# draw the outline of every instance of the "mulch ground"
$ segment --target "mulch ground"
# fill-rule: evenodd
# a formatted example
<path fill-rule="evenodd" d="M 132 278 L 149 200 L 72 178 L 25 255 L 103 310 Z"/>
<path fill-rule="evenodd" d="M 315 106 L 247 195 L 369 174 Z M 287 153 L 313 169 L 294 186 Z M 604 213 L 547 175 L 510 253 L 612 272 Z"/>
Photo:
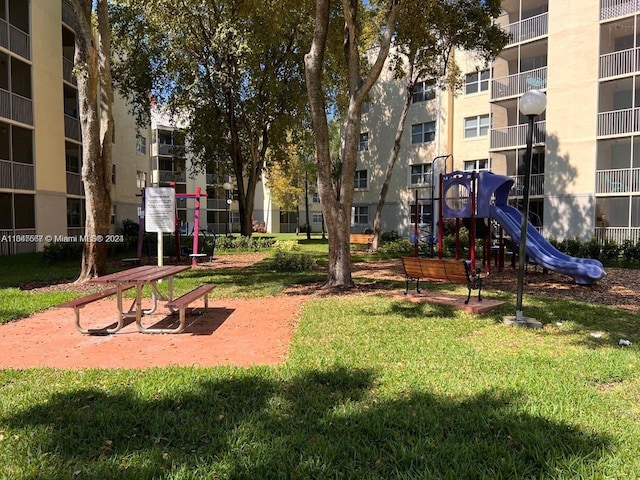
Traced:
<path fill-rule="evenodd" d="M 210 302 L 210 310 L 200 315 L 189 316 L 186 332 L 176 335 L 146 335 L 138 332 L 134 322 L 129 321 L 118 334 L 103 336 L 87 336 L 75 330 L 73 310 L 53 308 L 24 319 L 0 326 L 0 368 L 20 369 L 34 367 L 75 368 L 146 368 L 156 366 L 273 365 L 282 361 L 287 355 L 291 338 L 304 302 L 312 296 L 359 294 L 375 292 L 397 293 L 399 289 L 377 280 L 404 280 L 400 259 L 353 264 L 353 275 L 358 287 L 348 292 L 337 292 L 320 288 L 321 284 L 290 288 L 281 295 L 266 298 L 218 300 Z M 612 306 L 635 312 L 640 309 L 640 270 L 607 269 L 608 275 L 595 284 L 588 286 L 577 286 L 570 277 L 530 269 L 525 278 L 525 294 L 571 299 Z M 84 326 L 104 326 L 114 321 L 115 299 L 108 298 L 84 307 L 81 317 Z M 216 257 L 213 262 L 200 264 L 197 269 L 236 268 L 263 260 L 265 254 L 253 254 Z M 485 282 L 486 288 L 516 293 L 517 273 L 508 268 L 501 272 L 493 271 Z M 31 290 L 78 288 L 72 284 L 62 283 L 55 285 L 28 285 Z M 155 314 L 145 319 L 146 326 L 171 322 L 164 314 Z M 204 306 L 201 300 L 195 307 Z"/>

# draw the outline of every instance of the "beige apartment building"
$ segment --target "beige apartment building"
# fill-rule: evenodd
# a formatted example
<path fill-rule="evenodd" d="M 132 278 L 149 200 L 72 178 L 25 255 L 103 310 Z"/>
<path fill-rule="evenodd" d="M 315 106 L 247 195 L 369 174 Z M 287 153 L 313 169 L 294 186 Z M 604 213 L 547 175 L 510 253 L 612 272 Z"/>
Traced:
<path fill-rule="evenodd" d="M 77 87 L 72 73 L 74 48 L 73 13 L 69 4 L 61 0 L 0 0 L 0 239 L 0 255 L 42 250 L 48 239 L 62 238 L 79 234 L 84 230 L 84 199 L 81 178 L 81 144 Z M 150 138 L 150 131 L 137 131 L 134 120 L 127 112 L 129 108 L 122 99 L 116 98 L 114 105 L 115 126 L 112 179 L 112 223 L 115 229 L 125 219 L 138 220 L 139 192 L 145 184 L 151 166 L 147 143 Z"/>
<path fill-rule="evenodd" d="M 469 55 L 458 55 L 457 59 L 466 74 L 464 89 L 454 94 L 430 88 L 428 83 L 419 84 L 414 96 L 402 141 L 402 146 L 383 217 L 383 231 L 396 230 L 405 237 L 411 234 L 416 191 L 420 216 L 427 225 L 432 206 L 437 213 L 437 177 L 444 170 L 489 170 L 515 179 L 509 201 L 515 204 L 522 200 L 522 184 L 527 125 L 526 117 L 519 113 L 519 99 L 528 89 L 539 89 L 547 94 L 547 109 L 535 120 L 531 189 L 530 220 L 546 236 L 610 239 L 620 243 L 626 239 L 636 242 L 640 239 L 640 17 L 640 0 L 504 0 L 502 4 L 503 14 L 497 21 L 511 36 L 511 41 L 491 65 L 484 65 Z M 382 79 L 372 92 L 370 105 L 363 118 L 352 230 L 359 231 L 372 227 L 383 168 L 389 155 L 402 101 L 402 86 L 389 77 Z"/>

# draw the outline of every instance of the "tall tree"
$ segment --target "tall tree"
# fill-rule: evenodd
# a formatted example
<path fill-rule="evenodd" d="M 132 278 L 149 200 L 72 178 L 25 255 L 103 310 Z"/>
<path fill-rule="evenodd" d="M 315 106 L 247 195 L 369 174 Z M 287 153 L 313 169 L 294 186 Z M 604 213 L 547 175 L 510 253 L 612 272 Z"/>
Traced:
<path fill-rule="evenodd" d="M 508 41 L 508 34 L 492 21 L 501 13 L 500 0 L 469 0 L 462 2 L 451 2 L 447 0 L 408 0 L 407 8 L 413 15 L 406 15 L 399 19 L 390 62 L 395 78 L 404 82 L 404 99 L 397 125 L 392 148 L 389 155 L 378 200 L 374 222 L 374 237 L 371 248 L 376 251 L 380 243 L 382 215 L 394 167 L 400 152 L 405 123 L 412 101 L 414 89 L 418 81 L 433 81 L 434 86 L 448 89 L 454 93 L 460 80 L 460 71 L 455 61 L 454 51 L 459 49 L 471 52 L 483 61 L 487 62 L 498 54 Z"/>
<path fill-rule="evenodd" d="M 349 237 L 351 212 L 357 156 L 357 147 L 360 131 L 362 107 L 371 89 L 377 80 L 388 55 L 398 16 L 406 0 L 370 0 L 365 4 L 360 0 L 340 0 L 341 9 L 333 9 L 331 0 L 315 0 L 314 32 L 309 52 L 305 55 L 306 81 L 315 139 L 319 192 L 329 237 L 329 267 L 327 287 L 349 288 L 354 286 L 351 273 Z M 327 99 L 330 93 L 325 75 L 325 62 L 327 58 L 327 48 L 331 43 L 331 20 L 342 22 L 343 55 L 344 67 L 339 87 L 346 93 L 346 112 L 344 118 L 342 157 L 338 183 L 334 181 L 334 170 L 330 150 L 330 141 L 327 114 Z M 376 49 L 370 50 L 373 60 L 369 63 L 363 62 L 360 44 L 373 30 L 376 41 Z M 375 28 L 365 28 L 367 18 L 380 20 Z"/>
<path fill-rule="evenodd" d="M 185 119 L 189 153 L 196 168 L 203 169 L 208 162 L 215 161 L 228 164 L 233 174 L 237 188 L 242 235 L 251 236 L 255 191 L 268 159 L 269 149 L 280 143 L 286 143 L 287 133 L 294 129 L 301 115 L 305 115 L 306 101 L 302 63 L 304 34 L 309 25 L 307 1 L 290 0 L 155 0 L 117 0 L 113 10 L 118 52 L 117 78 L 122 89 L 143 111 L 149 107 L 149 91 L 153 93 L 154 99 Z M 150 90 L 147 79 L 150 75 L 152 80 Z"/>
<path fill-rule="evenodd" d="M 113 91 L 110 67 L 110 52 L 111 30 L 108 12 L 108 0 L 71 0 L 77 22 L 75 26 L 75 66 L 74 70 L 77 80 L 83 151 L 82 179 L 85 192 L 85 232 L 86 238 L 83 250 L 81 272 L 76 282 L 84 282 L 92 277 L 106 272 L 107 246 L 103 239 L 108 235 L 110 226 L 113 117 L 112 115 Z"/>

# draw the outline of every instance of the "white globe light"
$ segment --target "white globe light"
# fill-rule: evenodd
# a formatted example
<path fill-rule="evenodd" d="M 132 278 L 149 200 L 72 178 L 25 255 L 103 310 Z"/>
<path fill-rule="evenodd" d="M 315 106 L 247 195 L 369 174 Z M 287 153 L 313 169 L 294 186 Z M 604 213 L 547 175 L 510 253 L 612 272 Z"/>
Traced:
<path fill-rule="evenodd" d="M 542 114 L 546 107 L 547 98 L 543 92 L 533 89 L 535 90 L 529 90 L 521 96 L 519 108 L 521 113 L 526 116 L 536 116 Z"/>
<path fill-rule="evenodd" d="M 226 190 L 231 190 L 231 186 L 229 182 L 225 182 L 223 185 L 223 189 Z"/>

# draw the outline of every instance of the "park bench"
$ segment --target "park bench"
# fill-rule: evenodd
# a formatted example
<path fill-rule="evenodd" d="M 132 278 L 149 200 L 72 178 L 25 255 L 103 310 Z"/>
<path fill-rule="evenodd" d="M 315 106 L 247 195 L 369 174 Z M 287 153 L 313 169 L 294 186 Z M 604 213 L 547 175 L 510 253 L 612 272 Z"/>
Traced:
<path fill-rule="evenodd" d="M 403 268 L 405 273 L 406 286 L 405 293 L 407 295 L 410 281 L 416 281 L 416 292 L 420 293 L 419 286 L 420 279 L 447 281 L 446 282 L 467 284 L 468 294 L 465 304 L 469 302 L 472 290 L 478 290 L 478 301 L 482 301 L 482 284 L 483 280 L 488 274 L 482 272 L 481 268 L 477 267 L 474 271 L 471 267 L 471 261 L 465 260 L 461 261 L 448 259 L 429 258 L 417 257 L 402 257 Z"/>
<path fill-rule="evenodd" d="M 215 287 L 215 285 L 209 284 L 203 284 L 177 298 L 172 300 L 166 304 L 166 307 L 172 310 L 179 310 L 179 326 L 175 329 L 167 331 L 163 331 L 162 333 L 181 333 L 185 328 L 186 324 L 185 313 L 190 304 L 204 296 L 204 309 L 208 310 L 208 295 Z"/>
<path fill-rule="evenodd" d="M 373 242 L 374 234 L 356 233 L 351 233 L 349 241 L 350 245 L 363 245 L 370 249 Z"/>
<path fill-rule="evenodd" d="M 82 327 L 80 323 L 80 309 L 89 304 L 107 297 L 117 294 L 118 290 L 116 286 L 115 287 L 104 290 L 71 300 L 58 305 L 59 308 L 73 308 L 75 315 L 75 325 L 78 331 L 84 334 L 111 333 L 114 333 L 114 330 L 108 328 L 98 329 L 87 329 Z M 132 284 L 123 287 L 121 291 L 126 291 L 136 286 Z"/>

